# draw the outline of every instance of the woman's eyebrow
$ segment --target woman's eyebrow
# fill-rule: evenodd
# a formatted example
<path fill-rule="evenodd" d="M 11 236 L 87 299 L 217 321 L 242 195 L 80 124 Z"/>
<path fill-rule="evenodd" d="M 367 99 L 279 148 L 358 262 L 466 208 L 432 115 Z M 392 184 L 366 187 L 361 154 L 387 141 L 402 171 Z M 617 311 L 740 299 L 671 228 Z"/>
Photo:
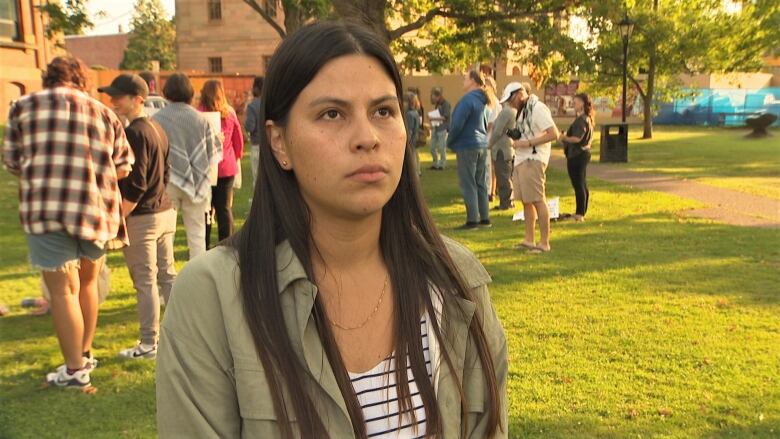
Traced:
<path fill-rule="evenodd" d="M 350 102 L 346 100 L 340 98 L 329 96 L 325 96 L 316 99 L 312 101 L 310 105 L 315 106 L 323 104 L 330 104 L 345 107 L 350 107 L 352 106 Z M 371 100 L 369 104 L 372 107 L 384 103 L 388 101 L 393 101 L 398 102 L 398 98 L 394 95 L 388 94 Z"/>

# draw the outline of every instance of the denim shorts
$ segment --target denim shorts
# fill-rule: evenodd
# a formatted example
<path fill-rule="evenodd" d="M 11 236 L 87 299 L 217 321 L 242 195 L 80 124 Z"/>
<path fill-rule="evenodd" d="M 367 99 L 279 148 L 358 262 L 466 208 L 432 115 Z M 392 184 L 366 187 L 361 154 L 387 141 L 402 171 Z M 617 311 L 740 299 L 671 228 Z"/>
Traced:
<path fill-rule="evenodd" d="M 82 258 L 86 258 L 92 261 L 98 261 L 105 253 L 105 249 L 94 241 L 89 241 L 76 238 L 63 231 L 40 234 L 26 234 L 28 244 L 30 261 L 34 268 L 44 271 L 67 271 L 72 267 L 79 268 L 79 263 Z"/>

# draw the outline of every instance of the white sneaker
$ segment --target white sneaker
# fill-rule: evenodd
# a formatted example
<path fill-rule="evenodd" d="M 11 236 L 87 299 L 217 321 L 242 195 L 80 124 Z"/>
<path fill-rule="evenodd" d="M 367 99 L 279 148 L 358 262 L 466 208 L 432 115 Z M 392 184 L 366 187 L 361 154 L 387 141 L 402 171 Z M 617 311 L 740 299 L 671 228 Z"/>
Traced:
<path fill-rule="evenodd" d="M 118 355 L 121 357 L 129 359 L 152 359 L 156 358 L 157 345 L 149 345 L 138 342 L 134 347 L 120 351 Z"/>
<path fill-rule="evenodd" d="M 67 374 L 67 369 L 63 368 L 58 368 L 56 372 L 46 374 L 46 381 L 49 385 L 64 388 L 83 389 L 91 386 L 90 371 L 86 369 L 82 369 L 71 374 Z"/>
<path fill-rule="evenodd" d="M 83 361 L 83 368 L 90 372 L 98 366 L 98 360 L 90 353 L 90 357 L 82 357 Z M 55 370 L 58 372 L 66 369 L 66 365 L 62 364 Z"/>

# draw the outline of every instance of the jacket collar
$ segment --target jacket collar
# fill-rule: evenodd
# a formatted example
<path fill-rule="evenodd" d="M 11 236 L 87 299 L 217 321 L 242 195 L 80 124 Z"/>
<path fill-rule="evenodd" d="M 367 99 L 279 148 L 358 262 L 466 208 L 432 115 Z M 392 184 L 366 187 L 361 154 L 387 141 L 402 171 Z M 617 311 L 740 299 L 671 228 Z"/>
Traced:
<path fill-rule="evenodd" d="M 290 245 L 289 241 L 285 240 L 276 246 L 275 253 L 276 260 L 278 292 L 281 293 L 285 291 L 290 284 L 299 279 L 309 279 L 302 264 Z"/>

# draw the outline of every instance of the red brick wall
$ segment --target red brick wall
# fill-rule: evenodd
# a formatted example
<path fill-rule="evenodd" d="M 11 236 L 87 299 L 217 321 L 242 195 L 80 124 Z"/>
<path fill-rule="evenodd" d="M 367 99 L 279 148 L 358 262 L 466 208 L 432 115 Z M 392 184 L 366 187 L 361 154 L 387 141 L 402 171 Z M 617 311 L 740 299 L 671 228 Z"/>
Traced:
<path fill-rule="evenodd" d="M 94 36 L 70 36 L 65 38 L 65 49 L 74 56 L 79 58 L 89 66 L 99 65 L 111 69 L 118 69 L 121 62 L 128 43 L 128 34 L 123 34 L 104 35 Z"/>

